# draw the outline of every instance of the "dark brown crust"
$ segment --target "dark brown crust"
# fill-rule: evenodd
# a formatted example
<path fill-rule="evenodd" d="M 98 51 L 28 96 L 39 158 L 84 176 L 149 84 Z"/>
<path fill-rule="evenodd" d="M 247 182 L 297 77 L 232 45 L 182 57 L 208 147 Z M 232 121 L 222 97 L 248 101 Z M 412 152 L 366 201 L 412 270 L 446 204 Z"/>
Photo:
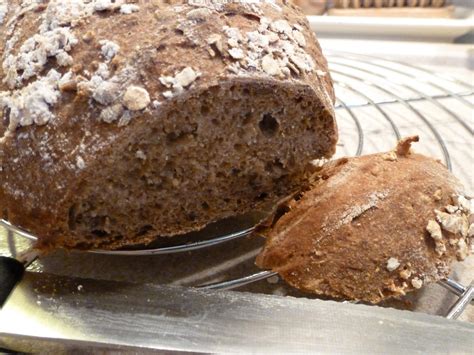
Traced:
<path fill-rule="evenodd" d="M 167 110 L 178 109 L 186 96 L 165 101 L 158 111 L 150 107 L 140 113 L 128 126 L 118 128 L 116 124 L 107 124 L 96 120 L 102 107 L 90 105 L 90 100 L 84 92 L 64 92 L 53 110 L 55 119 L 44 126 L 32 126 L 19 128 L 0 145 L 0 181 L 0 202 L 2 217 L 38 235 L 43 247 L 55 247 L 60 246 L 75 247 L 76 243 L 68 225 L 68 215 L 70 206 L 84 186 L 95 182 L 91 181 L 96 169 L 103 169 L 101 157 L 107 157 L 124 148 L 127 138 L 147 125 L 150 120 L 159 120 Z M 131 63 L 138 63 L 137 79 L 131 84 L 143 87 L 150 93 L 151 99 L 162 98 L 163 92 L 167 90 L 158 80 L 160 76 L 173 74 L 187 66 L 198 67 L 202 75 L 188 91 L 187 95 L 196 95 L 214 86 L 223 86 L 242 79 L 229 74 L 227 67 L 231 60 L 227 57 L 209 55 L 208 46 L 203 44 L 211 33 L 222 33 L 222 26 L 227 25 L 249 30 L 257 26 L 255 20 L 258 16 L 234 4 L 211 21 L 200 22 L 196 31 L 198 45 L 190 43 L 188 38 L 177 31 L 177 17 L 169 7 L 160 9 L 152 2 L 140 3 L 140 11 L 126 16 L 107 11 L 94 14 L 76 24 L 74 32 L 80 41 L 69 54 L 73 57 L 77 73 L 87 77 L 103 59 L 100 54 L 99 40 L 107 39 L 120 45 L 120 53 L 111 63 L 115 73 Z M 279 3 L 283 10 L 282 14 L 270 6 L 261 6 L 265 15 L 271 19 L 284 18 L 303 27 L 307 45 L 306 49 L 316 63 L 316 68 L 327 73 L 321 76 L 313 72 L 283 80 L 270 79 L 271 85 L 287 86 L 293 89 L 300 86 L 311 92 L 312 100 L 321 102 L 323 115 L 332 119 L 327 147 L 322 155 L 329 157 L 334 153 L 337 133 L 333 109 L 334 92 L 326 61 L 306 19 L 296 8 L 286 3 Z M 13 49 L 15 53 L 24 41 L 37 31 L 39 19 L 47 5 L 40 5 L 19 18 L 14 32 L 19 39 Z M 0 27 L 0 57 L 4 55 L 7 32 L 6 27 L 19 10 L 19 1 L 10 1 L 10 7 L 6 19 Z M 127 236 L 119 242 L 102 246 L 111 248 L 151 241 L 161 230 L 155 230 L 153 235 Z M 176 227 L 172 233 L 162 233 L 168 235 L 180 234 L 190 230 L 201 228 L 210 222 L 229 215 L 216 213 L 187 229 Z M 53 68 L 63 74 L 71 68 L 59 68 L 51 58 L 42 74 Z M 87 168 L 80 170 L 75 168 L 79 155 L 77 146 L 83 147 L 82 157 Z M 6 132 L 8 123 L 4 117 L 0 123 L 0 138 Z M 255 203 L 249 203 L 236 213 L 244 213 L 255 207 Z M 264 84 L 267 79 L 249 76 L 251 80 Z M 9 90 L 6 84 L 0 81 L 0 92 Z M 21 133 L 28 135 L 29 139 L 18 139 Z M 282 190 L 278 199 L 291 192 Z M 92 37 L 86 40 L 81 37 L 92 32 Z M 6 76 L 0 66 L 0 78 Z M 45 156 L 52 159 L 45 162 Z"/>
<path fill-rule="evenodd" d="M 341 159 L 328 163 L 315 175 L 312 187 L 299 199 L 289 203 L 289 212 L 283 215 L 272 228 L 267 228 L 263 233 L 268 239 L 264 249 L 257 259 L 257 266 L 276 271 L 291 285 L 305 291 L 338 298 L 360 300 L 377 303 L 386 298 L 401 295 L 420 286 L 419 280 L 424 284 L 439 280 L 449 273 L 449 266 L 459 255 L 459 246 L 448 242 L 464 239 L 469 247 L 471 238 L 443 231 L 446 252 L 441 256 L 435 252 L 435 242 L 426 229 L 429 220 L 436 220 L 435 210 L 445 211 L 445 206 L 454 204 L 452 197 L 463 193 L 459 181 L 439 162 L 421 155 L 409 153 L 411 142 L 417 141 L 417 137 L 410 137 L 400 142 L 396 150 L 388 153 Z M 397 259 L 401 266 L 392 271 L 387 270 L 387 263 L 390 258 Z"/>

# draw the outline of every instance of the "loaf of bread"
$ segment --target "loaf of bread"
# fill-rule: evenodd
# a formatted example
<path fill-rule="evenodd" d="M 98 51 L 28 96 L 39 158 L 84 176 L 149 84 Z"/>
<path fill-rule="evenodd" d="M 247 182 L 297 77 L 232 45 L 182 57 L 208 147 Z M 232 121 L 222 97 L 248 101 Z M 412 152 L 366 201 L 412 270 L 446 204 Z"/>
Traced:
<path fill-rule="evenodd" d="M 325 164 L 314 176 L 309 189 L 286 205 L 274 224 L 263 229 L 263 233 L 268 238 L 264 249 L 257 259 L 259 267 L 276 271 L 291 285 L 305 291 L 337 298 L 359 300 L 376 303 L 386 298 L 401 295 L 447 276 L 452 262 L 465 259 L 473 245 L 474 228 L 471 201 L 465 198 L 461 184 L 439 161 L 420 155 L 409 153 L 410 142 L 418 139 L 413 137 L 400 142 L 397 149 L 388 153 L 341 159 Z"/>
<path fill-rule="evenodd" d="M 243 2 L 200 1 L 171 5 L 155 1 L 138 2 L 101 0 L 48 1 L 2 0 L 0 7 L 0 216 L 36 234 L 41 248 L 117 248 L 125 245 L 148 242 L 159 236 L 173 236 L 202 228 L 213 221 L 246 212 L 275 201 L 300 188 L 305 178 L 305 166 L 313 159 L 332 156 L 338 136 L 333 109 L 334 94 L 325 59 L 304 15 L 287 1 Z"/>

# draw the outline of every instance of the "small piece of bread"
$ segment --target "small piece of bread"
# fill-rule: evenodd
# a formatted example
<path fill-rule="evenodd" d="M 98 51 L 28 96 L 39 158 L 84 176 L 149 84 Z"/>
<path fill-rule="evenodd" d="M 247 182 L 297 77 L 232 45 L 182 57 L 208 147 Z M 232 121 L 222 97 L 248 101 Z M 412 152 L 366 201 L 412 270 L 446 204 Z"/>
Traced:
<path fill-rule="evenodd" d="M 401 295 L 447 276 L 453 261 L 466 259 L 472 244 L 473 224 L 470 203 L 464 196 L 461 184 L 440 162 L 424 156 L 410 153 L 410 143 L 419 139 L 411 137 L 400 142 L 396 149 L 391 152 L 352 158 L 345 158 L 325 164 L 314 176 L 310 188 L 298 198 L 286 204 L 286 212 L 270 227 L 265 228 L 263 232 L 268 238 L 264 249 L 258 257 L 256 264 L 262 268 L 275 270 L 291 285 L 305 291 L 337 298 L 361 300 L 374 303 L 393 296 Z"/>

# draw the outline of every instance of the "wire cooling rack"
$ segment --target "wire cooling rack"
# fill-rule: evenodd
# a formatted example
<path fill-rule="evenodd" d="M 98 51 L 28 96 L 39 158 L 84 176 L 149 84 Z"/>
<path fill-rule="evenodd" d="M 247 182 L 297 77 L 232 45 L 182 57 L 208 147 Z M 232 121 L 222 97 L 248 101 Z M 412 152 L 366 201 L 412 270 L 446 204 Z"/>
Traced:
<path fill-rule="evenodd" d="M 336 110 L 340 134 L 340 141 L 337 156 L 351 156 L 391 150 L 401 137 L 416 134 L 420 136 L 422 142 L 415 147 L 418 152 L 440 158 L 463 182 L 471 196 L 473 189 L 472 170 L 474 161 L 473 152 L 473 129 L 472 114 L 474 106 L 474 93 L 472 84 L 467 81 L 442 72 L 437 73 L 420 66 L 366 55 L 336 52 L 327 53 L 337 97 Z M 96 250 L 89 253 L 130 257 L 136 256 L 172 254 L 197 251 L 246 237 L 255 229 L 247 223 L 245 227 L 235 227 L 233 231 L 213 232 L 210 237 L 204 232 L 190 238 L 178 238 L 166 241 L 167 245 L 163 245 L 163 241 L 158 241 L 159 246 L 151 246 L 141 249 L 109 251 Z M 448 318 L 457 318 L 471 301 L 474 293 L 474 287 L 466 287 L 450 279 L 441 284 L 458 296 L 458 300 L 448 313 Z M 274 276 L 273 272 L 264 271 L 224 281 L 212 283 L 200 287 L 212 289 L 232 289 Z M 35 236 L 0 219 L 0 224 L 12 233 L 35 242 Z M 257 250 L 250 254 L 257 255 Z"/>

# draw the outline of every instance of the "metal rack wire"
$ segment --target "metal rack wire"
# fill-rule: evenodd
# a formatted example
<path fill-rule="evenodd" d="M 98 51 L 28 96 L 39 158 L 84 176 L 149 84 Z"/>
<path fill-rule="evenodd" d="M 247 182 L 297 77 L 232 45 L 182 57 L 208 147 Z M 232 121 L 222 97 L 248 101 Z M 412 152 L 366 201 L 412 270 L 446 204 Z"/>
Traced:
<path fill-rule="evenodd" d="M 341 137 L 339 155 L 358 155 L 391 149 L 401 137 L 416 128 L 415 133 L 422 133 L 426 153 L 443 159 L 447 167 L 468 184 L 468 190 L 472 191 L 470 171 L 465 162 L 473 162 L 472 152 L 455 149 L 459 159 L 453 160 L 452 148 L 456 144 L 473 145 L 473 126 L 465 117 L 470 117 L 473 107 L 474 91 L 470 83 L 445 73 L 434 73 L 428 69 L 414 65 L 366 55 L 334 52 L 327 53 L 337 95 L 336 109 Z M 90 252 L 100 254 L 129 256 L 146 255 L 158 255 L 194 251 L 214 246 L 248 236 L 255 230 L 251 227 L 209 239 L 157 248 L 148 248 L 137 250 L 121 250 L 113 251 L 95 250 Z M 458 296 L 459 300 L 449 312 L 447 318 L 457 318 L 472 300 L 474 293 L 473 285 L 466 287 L 449 278 L 441 284 Z M 273 272 L 263 271 L 255 274 L 222 282 L 201 286 L 208 289 L 232 289 L 277 275 Z M 35 241 L 35 236 L 1 219 L 0 225 L 22 237 Z M 393 142 L 379 142 L 371 139 L 381 130 L 390 130 Z M 437 114 L 431 114 L 425 111 L 426 105 Z M 412 119 L 409 123 L 403 115 L 409 115 Z M 446 128 L 441 132 L 437 127 L 441 125 Z"/>

